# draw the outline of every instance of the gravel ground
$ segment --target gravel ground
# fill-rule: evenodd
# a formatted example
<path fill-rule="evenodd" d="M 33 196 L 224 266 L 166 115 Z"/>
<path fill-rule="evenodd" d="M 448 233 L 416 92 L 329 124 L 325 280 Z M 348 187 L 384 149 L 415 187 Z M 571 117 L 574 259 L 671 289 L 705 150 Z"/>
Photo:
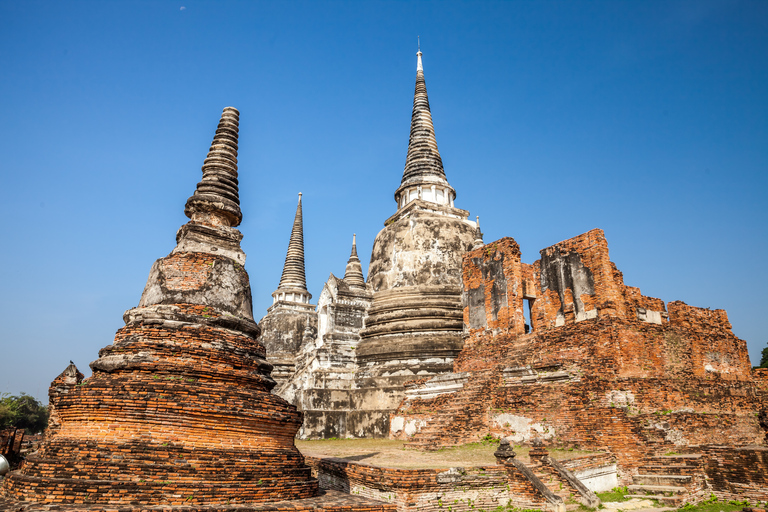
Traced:
<path fill-rule="evenodd" d="M 330 440 L 296 441 L 296 446 L 303 454 L 319 457 L 334 457 L 357 461 L 378 466 L 413 469 L 486 466 L 497 464 L 493 454 L 497 447 L 497 443 L 474 443 L 457 447 L 425 452 L 404 448 L 404 441 L 383 439 L 342 439 Z M 551 450 L 549 455 L 556 459 L 567 459 L 590 453 L 586 451 L 572 450 Z M 529 462 L 528 447 L 515 447 L 518 459 L 525 463 Z"/>

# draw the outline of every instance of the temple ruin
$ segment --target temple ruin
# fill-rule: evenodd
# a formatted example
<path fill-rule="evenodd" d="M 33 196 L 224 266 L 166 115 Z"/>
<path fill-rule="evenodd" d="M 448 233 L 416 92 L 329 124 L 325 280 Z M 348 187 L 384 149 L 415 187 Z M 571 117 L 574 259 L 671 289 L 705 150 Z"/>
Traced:
<path fill-rule="evenodd" d="M 4 510 L 43 510 L 35 505 L 82 505 L 76 510 L 137 510 L 160 505 L 165 510 L 183 506 L 186 511 L 218 505 L 217 511 L 237 506 L 237 510 L 392 510 L 389 505 L 347 495 L 322 492 L 293 442 L 303 416 L 295 407 L 270 392 L 275 385 L 263 345 L 258 340 L 261 331 L 252 316 L 251 293 L 238 226 L 241 220 L 237 175 L 238 110 L 225 108 L 203 168 L 203 177 L 184 209 L 190 221 L 179 229 L 173 251 L 153 264 L 138 307 L 124 313 L 125 327 L 119 329 L 112 344 L 102 349 L 91 365 L 94 374 L 86 380 L 72 363 L 51 385 L 49 393 L 51 416 L 41 449 L 28 457 L 21 470 L 9 474 L 3 482 L 0 506 Z M 295 275 L 288 274 L 283 284 L 296 287 Z"/>
<path fill-rule="evenodd" d="M 768 423 L 761 419 L 768 408 L 768 370 L 752 369 L 744 341 L 734 336 L 725 311 L 692 307 L 680 301 L 668 302 L 642 295 L 638 288 L 625 285 L 621 272 L 610 259 L 604 232 L 596 229 L 539 251 L 541 258 L 530 265 L 521 262 L 519 245 L 511 238 L 503 238 L 466 253 L 463 263 L 465 344 L 455 361 L 453 372 L 409 385 L 405 399 L 392 417 L 390 436 L 407 440 L 406 447 L 429 450 L 476 441 L 489 434 L 515 443 L 587 449 L 610 454 L 614 465 L 606 464 L 599 470 L 615 484 L 628 485 L 631 493 L 677 504 L 715 494 L 728 498 L 768 500 Z M 587 471 L 581 477 L 587 480 L 595 476 Z M 544 494 L 538 494 L 539 503 L 546 503 Z"/>
<path fill-rule="evenodd" d="M 421 51 L 417 55 L 417 71 L 409 142 L 401 184 L 394 193 L 397 209 L 375 238 L 369 268 L 369 278 L 365 283 L 354 243 L 344 278 L 330 277 L 324 286 L 318 305 L 316 321 L 296 312 L 290 314 L 291 321 L 312 327 L 317 321 L 316 335 L 312 328 L 302 330 L 302 346 L 292 343 L 295 372 L 281 383 L 274 391 L 304 411 L 304 424 L 299 434 L 303 438 L 356 437 L 386 437 L 389 432 L 389 417 L 404 397 L 405 384 L 412 379 L 448 373 L 463 344 L 461 262 L 465 253 L 477 245 L 478 223 L 467 219 L 470 213 L 455 206 L 456 191 L 447 180 L 437 145 L 423 71 Z M 283 365 L 290 353 L 280 348 L 278 353 L 268 355 L 272 364 Z M 274 305 L 261 322 L 270 327 L 275 321 Z M 302 303 L 295 299 L 287 308 L 300 308 Z M 284 274 L 294 262 L 287 259 Z M 298 340 L 297 329 L 291 339 Z"/>
<path fill-rule="evenodd" d="M 533 473 L 516 467 L 509 456 L 503 481 L 518 478 L 522 495 L 507 498 L 521 507 L 559 507 L 556 489 L 533 485 L 534 477 L 560 471 L 547 461 L 546 446 L 580 448 L 600 453 L 570 467 L 594 490 L 624 484 L 639 495 L 654 494 L 660 500 L 676 504 L 715 492 L 720 496 L 768 499 L 768 411 L 768 372 L 751 368 L 745 342 L 734 336 L 725 311 L 705 309 L 642 295 L 639 289 L 625 284 L 620 270 L 611 262 L 604 234 L 599 228 L 543 249 L 534 264 L 522 263 L 520 246 L 509 236 L 486 245 L 478 222 L 468 221 L 468 212 L 454 207 L 456 191 L 449 185 L 437 147 L 419 51 L 410 138 L 401 186 L 394 192 L 398 209 L 375 238 L 366 285 L 357 272 L 350 278 L 349 268 L 357 257 L 354 246 L 345 278 L 329 276 L 317 304 L 317 334 L 307 328 L 294 355 L 295 373 L 274 390 L 306 414 L 300 438 L 387 437 L 406 440 L 407 448 L 429 450 L 475 442 L 490 436 L 540 448 Z M 315 462 L 313 467 L 331 480 L 348 479 L 378 497 L 382 491 L 378 476 L 353 464 Z M 412 510 L 439 508 L 429 492 L 422 490 L 423 503 Z M 400 489 L 407 502 L 415 491 L 404 477 Z M 444 492 L 440 472 L 424 477 Z M 585 498 L 578 486 L 550 477 Z M 483 486 L 475 480 L 458 476 L 452 481 Z"/>
<path fill-rule="evenodd" d="M 305 277 L 301 192 L 292 226 L 283 272 L 266 315 L 258 324 L 253 320 L 250 288 L 241 242 L 237 158 L 239 112 L 231 107 L 224 109 L 197 188 L 184 207 L 190 220 L 178 230 L 174 251 L 154 263 L 137 308 L 127 311 L 113 343 L 100 351 L 87 380 L 72 363 L 50 384 L 50 423 L 40 448 L 2 482 L 0 508 L 16 511 L 46 510 L 42 506 L 73 506 L 59 510 L 228 510 L 421 511 L 466 510 L 502 505 L 565 512 L 567 503 L 598 506 L 595 492 L 626 484 L 632 493 L 673 505 L 710 496 L 768 501 L 768 370 L 751 369 L 745 343 L 734 335 L 726 313 L 646 296 L 628 284 L 610 258 L 605 234 L 598 228 L 540 250 L 537 262 L 525 264 L 518 243 L 510 236 L 485 244 L 478 220 L 455 206 L 456 192 L 448 182 L 438 149 L 424 79 L 422 55 L 419 51 L 411 128 L 403 179 L 394 194 L 396 209 L 374 240 L 367 281 L 364 276 L 354 234 L 343 278 L 330 274 L 313 306 Z M 293 441 L 302 438 L 387 437 L 405 440 L 407 448 L 426 451 L 499 438 L 495 466 L 414 470 L 378 467 L 354 460 L 302 456 Z M 585 450 L 588 454 L 559 462 L 547 452 L 551 447 Z M 514 445 L 531 447 L 525 463 L 516 457 Z"/>

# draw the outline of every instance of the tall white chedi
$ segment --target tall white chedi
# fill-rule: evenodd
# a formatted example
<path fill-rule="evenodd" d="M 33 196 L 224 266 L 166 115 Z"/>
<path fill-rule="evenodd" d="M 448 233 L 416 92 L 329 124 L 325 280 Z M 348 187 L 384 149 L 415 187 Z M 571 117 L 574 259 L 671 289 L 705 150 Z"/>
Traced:
<path fill-rule="evenodd" d="M 469 212 L 454 207 L 456 191 L 447 181 L 436 140 L 422 66 L 422 54 L 417 52 L 417 71 L 409 142 L 402 182 L 394 194 L 397 210 L 376 237 L 371 256 L 368 282 L 373 292 L 373 303 L 369 310 L 357 355 L 360 378 L 372 378 L 381 386 L 396 387 L 418 375 L 438 374 L 451 371 L 453 360 L 461 349 L 463 325 L 461 300 L 462 286 L 461 276 L 462 258 L 473 247 L 476 236 L 476 223 L 468 219 Z M 385 408 L 396 406 L 403 394 L 395 393 L 381 405 Z"/>

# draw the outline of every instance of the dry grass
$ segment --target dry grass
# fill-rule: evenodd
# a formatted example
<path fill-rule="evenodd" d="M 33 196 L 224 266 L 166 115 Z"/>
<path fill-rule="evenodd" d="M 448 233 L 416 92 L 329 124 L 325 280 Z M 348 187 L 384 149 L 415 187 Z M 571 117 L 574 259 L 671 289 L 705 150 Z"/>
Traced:
<path fill-rule="evenodd" d="M 327 440 L 296 441 L 296 446 L 303 454 L 318 457 L 335 457 L 383 467 L 414 469 L 487 466 L 497 464 L 492 452 L 498 447 L 497 443 L 483 442 L 425 452 L 404 448 L 404 441 L 384 439 L 333 439 Z M 586 451 L 549 449 L 551 457 L 562 460 L 590 453 Z M 529 448 L 516 446 L 515 451 L 519 460 L 525 463 L 529 462 L 528 454 Z"/>

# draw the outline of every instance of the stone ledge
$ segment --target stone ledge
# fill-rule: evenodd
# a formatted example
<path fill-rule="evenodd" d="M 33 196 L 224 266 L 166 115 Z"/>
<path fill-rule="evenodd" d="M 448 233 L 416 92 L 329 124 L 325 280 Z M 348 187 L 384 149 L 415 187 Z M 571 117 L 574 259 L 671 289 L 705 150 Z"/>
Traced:
<path fill-rule="evenodd" d="M 351 495 L 333 490 L 321 490 L 317 497 L 294 500 L 258 504 L 177 506 L 107 505 L 46 505 L 26 503 L 9 500 L 0 497 L 0 509 L 9 512 L 47 512 L 51 511 L 66 512 L 259 512 L 304 511 L 327 512 L 374 512 L 397 511 L 396 505 L 382 502 L 367 498 Z"/>

